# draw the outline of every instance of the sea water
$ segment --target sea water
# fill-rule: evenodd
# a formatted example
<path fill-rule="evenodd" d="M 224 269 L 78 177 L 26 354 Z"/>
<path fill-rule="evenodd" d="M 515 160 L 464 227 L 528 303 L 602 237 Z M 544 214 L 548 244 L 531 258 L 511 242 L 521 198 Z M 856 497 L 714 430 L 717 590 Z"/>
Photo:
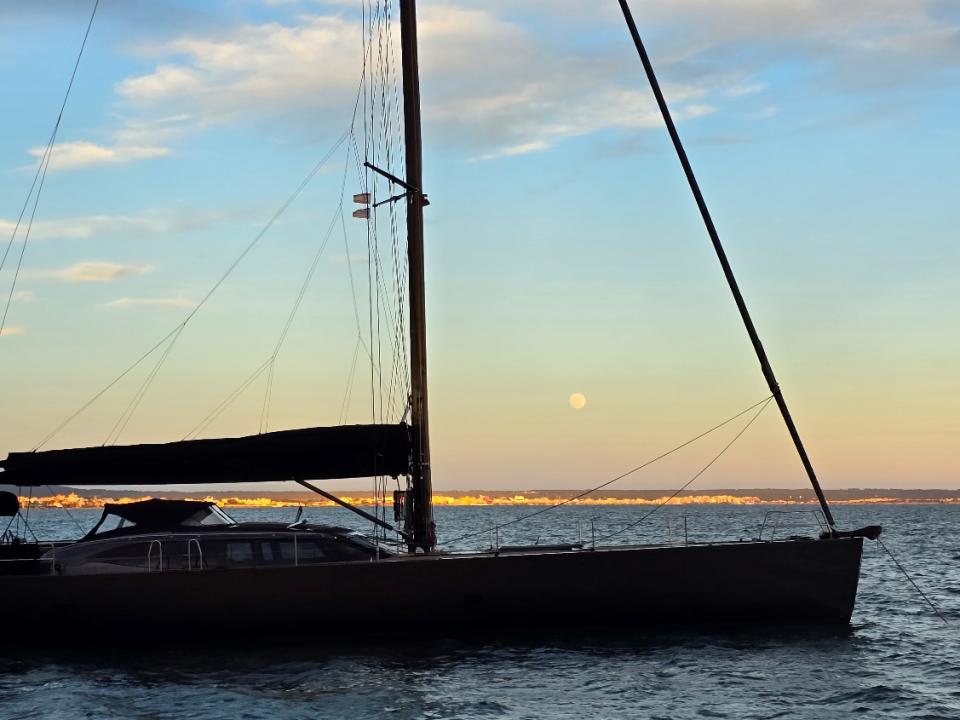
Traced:
<path fill-rule="evenodd" d="M 948 620 L 944 625 L 875 542 L 866 542 L 858 602 L 849 631 L 773 629 L 710 632 L 675 629 L 630 629 L 627 617 L 622 627 L 588 632 L 561 627 L 542 632 L 459 636 L 471 620 L 402 646 L 366 635 L 361 639 L 323 640 L 322 627 L 338 623 L 318 610 L 319 637 L 287 634 L 265 643 L 208 634 L 203 627 L 183 627 L 191 643 L 172 641 L 157 648 L 124 631 L 121 620 L 110 640 L 92 634 L 82 646 L 54 649 L 4 641 L 1 627 L 17 618 L 0 620 L 0 720 L 35 718 L 319 719 L 326 718 L 738 718 L 960 718 L 960 507 L 945 505 L 849 505 L 834 508 L 842 527 L 883 524 L 882 539 Z M 812 513 L 767 514 L 780 508 L 719 506 L 667 507 L 646 518 L 650 507 L 563 507 L 519 523 L 504 525 L 533 511 L 525 507 L 437 508 L 441 540 L 473 534 L 454 545 L 463 549 L 505 544 L 591 541 L 618 530 L 618 542 L 731 539 L 809 534 L 817 529 Z M 40 537 L 73 537 L 96 521 L 97 511 L 33 510 L 28 520 Z M 307 519 L 369 530 L 370 525 L 340 509 L 306 509 Z M 237 519 L 294 520 L 294 509 L 232 510 Z M 390 621 L 371 617 L 371 625 Z"/>

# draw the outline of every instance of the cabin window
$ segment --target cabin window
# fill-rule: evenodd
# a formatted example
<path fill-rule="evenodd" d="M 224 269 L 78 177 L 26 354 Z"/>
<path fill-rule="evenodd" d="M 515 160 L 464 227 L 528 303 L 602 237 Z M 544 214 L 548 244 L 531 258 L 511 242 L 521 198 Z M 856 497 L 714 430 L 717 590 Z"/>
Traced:
<path fill-rule="evenodd" d="M 108 532 L 125 528 L 132 528 L 136 527 L 136 523 L 116 515 L 108 514 L 100 521 L 95 529 L 95 535 L 99 535 Z"/>
<path fill-rule="evenodd" d="M 199 510 L 188 518 L 182 521 L 182 525 L 190 527 L 201 526 L 217 526 L 232 525 L 236 522 L 221 509 L 215 505 L 211 505 Z"/>
<path fill-rule="evenodd" d="M 250 564 L 254 562 L 254 544 L 250 541 L 228 541 L 226 544 L 226 556 L 228 564 Z"/>
<path fill-rule="evenodd" d="M 273 552 L 278 562 L 288 563 L 292 564 L 295 559 L 295 551 L 294 542 L 291 540 L 285 540 L 272 542 Z"/>
<path fill-rule="evenodd" d="M 371 556 L 367 551 L 348 542 L 340 541 L 328 541 L 326 544 L 326 550 L 332 559 L 342 561 L 369 560 Z"/>
<path fill-rule="evenodd" d="M 298 540 L 297 548 L 298 554 L 298 560 L 300 563 L 321 562 L 326 560 L 325 554 L 317 542 L 310 540 Z"/>
<path fill-rule="evenodd" d="M 273 543 L 269 542 L 262 542 L 260 546 L 262 559 L 266 563 L 271 563 L 275 562 Z"/>
<path fill-rule="evenodd" d="M 87 562 L 96 562 L 128 567 L 146 568 L 149 546 L 148 542 L 138 542 L 134 543 L 126 543 L 109 548 L 91 556 Z M 159 561 L 160 555 L 158 551 L 152 561 L 155 566 Z"/>

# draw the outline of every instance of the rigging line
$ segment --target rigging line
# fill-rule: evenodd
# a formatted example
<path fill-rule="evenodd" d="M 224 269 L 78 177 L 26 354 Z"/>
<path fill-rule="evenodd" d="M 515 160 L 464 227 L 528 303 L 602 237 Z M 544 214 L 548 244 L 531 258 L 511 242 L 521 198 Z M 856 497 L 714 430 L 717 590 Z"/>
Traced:
<path fill-rule="evenodd" d="M 275 357 L 271 357 L 269 364 L 269 368 L 264 397 L 261 409 L 259 428 L 259 434 L 264 433 L 268 426 L 268 411 L 272 392 L 273 380 L 275 368 Z"/>
<path fill-rule="evenodd" d="M 171 352 L 185 326 L 181 325 L 179 329 L 173 336 L 160 356 L 151 371 L 141 384 L 134 396 L 118 419 L 105 440 L 104 445 L 116 442 L 129 423 L 163 364 Z"/>
<path fill-rule="evenodd" d="M 672 117 L 652 64 L 642 41 L 627 0 L 618 0 L 621 10 L 676 154 L 696 204 L 744 326 L 752 345 L 764 378 L 775 400 L 789 434 L 832 533 L 836 531 L 836 524 L 825 495 L 787 404 L 735 276 L 678 131 Z"/>
<path fill-rule="evenodd" d="M 275 362 L 281 350 L 293 321 L 298 311 L 323 252 L 336 225 L 337 214 L 342 214 L 342 202 L 341 202 L 328 229 L 290 312 L 272 353 L 252 374 L 219 405 L 184 437 L 184 439 L 203 431 L 212 422 L 248 387 L 269 367 L 269 371 L 264 401 L 261 409 L 260 426 L 260 433 L 266 431 L 269 421 L 269 409 L 272 393 Z"/>
<path fill-rule="evenodd" d="M 391 381 L 388 393 L 392 394 L 397 387 L 406 383 L 407 373 L 404 369 L 407 363 L 407 357 L 405 339 L 405 317 L 403 311 L 403 306 L 405 298 L 400 279 L 402 275 L 400 270 L 399 247 L 395 210 L 391 205 L 390 212 L 392 263 L 394 286 L 395 313 L 391 320 L 391 339 L 393 347 L 393 358 L 391 374 Z"/>
<path fill-rule="evenodd" d="M 3 313 L 0 319 L 0 337 L 6 325 L 6 322 L 11 305 L 21 270 L 26 249 L 28 244 L 40 197 L 40 192 L 44 183 L 52 155 L 47 153 L 42 162 L 42 171 L 37 192 L 34 197 L 34 201 L 24 238 L 19 254 L 17 263 L 5 304 Z"/>
<path fill-rule="evenodd" d="M 362 8 L 363 30 L 362 34 L 363 46 L 363 69 L 361 90 L 363 109 L 363 156 L 365 160 L 369 158 L 368 93 L 369 77 L 367 72 L 369 47 L 368 38 L 368 2 L 362 2 Z M 371 223 L 368 217 L 365 228 L 368 259 L 367 267 L 368 273 L 368 321 L 369 345 L 366 350 L 371 362 L 370 378 L 371 416 L 375 419 L 375 401 L 373 391 L 373 356 L 372 347 L 373 343 L 372 326 L 372 284 L 370 280 L 371 262 L 370 244 L 371 240 Z M 358 176 L 362 184 L 364 192 L 370 195 L 372 190 L 370 186 L 370 170 L 361 164 L 359 144 L 355 134 L 351 132 L 357 166 Z"/>
<path fill-rule="evenodd" d="M 30 493 L 28 497 L 28 503 L 26 509 L 26 516 L 24 517 L 23 513 L 19 512 L 17 514 L 17 525 L 16 534 L 20 535 L 20 520 L 23 519 L 23 529 L 33 537 L 34 542 L 39 543 L 39 539 L 29 523 L 30 502 L 32 501 L 33 493 L 33 488 L 30 488 Z"/>
<path fill-rule="evenodd" d="M 600 542 L 608 540 L 642 523 L 685 490 L 700 477 L 729 450 L 760 416 L 774 398 L 770 396 L 738 433 L 699 471 L 689 480 L 669 497 L 646 513 L 639 519 L 606 536 L 600 538 Z"/>
<path fill-rule="evenodd" d="M 272 355 L 250 376 L 192 430 L 183 438 L 186 439 L 203 431 L 225 411 L 263 372 L 269 366 L 269 372 L 260 421 L 260 432 L 268 431 L 270 405 L 272 398 L 272 392 L 276 359 L 283 344 L 287 331 L 298 308 L 306 288 L 304 287 L 298 297 L 290 316 Z M 343 218 L 343 196 L 345 189 L 349 164 L 351 143 L 356 148 L 354 129 L 366 71 L 364 67 L 359 82 L 350 126 L 347 131 L 352 142 L 348 145 L 340 194 L 341 198 L 338 208 L 346 242 L 346 227 Z M 325 245 L 333 228 L 328 231 L 320 252 Z M 305 283 L 309 285 L 309 275 Z"/>
<path fill-rule="evenodd" d="M 62 509 L 65 511 L 68 517 L 77 527 L 81 533 L 86 534 L 86 530 L 75 518 L 68 508 L 64 506 Z M 50 485 L 46 485 L 47 489 L 53 495 L 55 494 Z"/>
<path fill-rule="evenodd" d="M 178 325 L 142 355 L 138 359 L 80 407 L 79 409 L 69 416 L 32 448 L 32 452 L 37 451 L 71 422 L 125 377 L 142 362 L 160 347 L 173 335 L 180 330 Z"/>
<path fill-rule="evenodd" d="M 512 525 L 544 513 L 575 501 L 615 483 L 675 453 L 734 421 L 758 407 L 767 404 L 773 397 L 768 396 L 725 420 L 692 438 L 653 458 L 603 483 L 548 507 L 542 508 L 529 514 L 498 525 L 457 537 L 448 542 L 452 543 L 478 535 L 488 533 L 494 530 Z"/>
<path fill-rule="evenodd" d="M 24 521 L 29 527 L 29 520 L 31 507 L 31 503 L 33 498 L 34 487 L 30 487 L 28 496 L 26 509 Z"/>
<path fill-rule="evenodd" d="M 373 253 L 371 245 L 373 238 L 371 228 L 376 224 L 367 220 L 367 245 L 368 261 L 367 265 L 368 275 L 368 336 L 370 340 L 370 390 L 371 412 L 371 422 L 376 422 L 376 398 L 375 394 L 374 369 L 375 361 L 373 353 L 374 340 L 373 327 L 373 281 L 372 277 L 373 267 Z M 369 178 L 366 185 L 369 187 Z M 372 181 L 376 184 L 376 178 Z"/>
<path fill-rule="evenodd" d="M 348 275 L 350 282 L 351 290 L 358 341 L 363 350 L 365 355 L 372 363 L 376 364 L 376 360 L 373 355 L 370 345 L 363 336 L 362 324 L 360 319 L 359 302 L 357 296 L 355 276 L 353 271 L 352 262 L 352 257 L 349 250 L 348 237 L 343 211 L 341 209 L 341 224 L 343 233 L 345 253 L 347 258 Z M 354 143 L 353 145 L 355 152 L 357 147 L 354 137 Z M 357 162 L 358 168 L 361 167 L 358 157 Z M 381 286 L 386 293 L 385 287 L 381 282 Z M 358 171 L 359 175 L 364 171 Z"/>
<path fill-rule="evenodd" d="M 923 591 L 913 579 L 893 554 L 878 537 L 877 541 L 882 549 L 887 553 L 896 566 L 913 587 L 932 609 L 937 616 L 942 620 L 945 625 L 949 625 L 948 621 L 938 608 L 932 601 Z"/>
<path fill-rule="evenodd" d="M 193 428 L 182 439 L 184 440 L 193 439 L 202 432 L 221 415 L 224 410 L 236 400 L 269 366 L 271 360 L 268 358 L 231 393 Z"/>
<path fill-rule="evenodd" d="M 379 227 L 375 216 L 367 224 L 368 250 L 368 312 L 371 358 L 370 387 L 371 409 L 371 420 L 376 423 L 378 418 L 377 401 L 380 400 L 380 419 L 383 415 L 382 384 L 382 344 L 380 318 L 381 291 L 380 284 L 380 265 L 374 260 L 379 258 Z M 368 51 L 370 67 L 365 97 L 365 115 L 364 131 L 365 159 L 375 166 L 380 164 L 376 113 L 377 103 L 378 65 L 377 58 L 374 54 L 374 32 L 380 30 L 381 22 L 380 5 L 369 2 Z M 372 196 L 376 197 L 378 184 L 380 180 L 379 176 L 373 176 Z"/>
<path fill-rule="evenodd" d="M 179 334 L 215 292 L 219 288 L 242 261 L 267 233 L 279 218 L 302 193 L 311 180 L 316 176 L 350 135 L 349 129 L 343 133 L 318 163 L 314 166 L 297 187 L 268 221 L 203 298 L 187 315 L 183 320 L 139 358 L 88 400 L 76 411 L 58 425 L 34 447 L 33 452 L 41 448 L 114 386 L 175 334 Z"/>
<path fill-rule="evenodd" d="M 305 177 L 293 192 L 284 202 L 241 254 L 188 315 L 184 321 L 185 325 L 201 308 L 253 248 L 272 227 L 275 223 L 301 194 L 312 180 L 335 154 L 338 149 L 347 139 L 350 131 L 345 131 L 330 149 Z"/>
<path fill-rule="evenodd" d="M 325 250 L 337 224 L 337 215 L 335 215 L 330 224 L 314 257 L 294 303 L 272 353 L 271 358 L 275 359 L 279 354 L 297 314 Z M 342 201 L 336 212 L 338 215 L 342 207 Z"/>
<path fill-rule="evenodd" d="M 375 276 L 377 284 L 376 289 L 376 301 L 377 351 L 377 375 L 380 410 L 379 420 L 382 424 L 384 420 L 383 361 L 383 331 L 381 327 L 382 304 L 385 300 L 386 291 L 383 286 L 382 271 L 379 249 L 379 236 L 375 234 L 375 255 L 376 261 Z"/>
<path fill-rule="evenodd" d="M 387 328 L 385 336 L 389 341 L 392 354 L 390 384 L 387 393 L 391 396 L 398 383 L 398 376 L 402 374 L 406 379 L 406 375 L 403 371 L 401 363 L 405 363 L 406 355 L 403 337 L 402 312 L 391 314 L 385 312 L 386 302 L 383 307 L 378 308 Z M 378 292 L 389 301 L 392 297 L 385 280 L 386 274 L 383 269 L 382 259 L 378 251 L 377 256 Z M 393 293 L 392 299 L 398 307 L 402 306 L 403 299 L 402 294 Z"/>
<path fill-rule="evenodd" d="M 395 57 L 392 41 L 391 22 L 391 4 L 385 0 L 383 6 L 379 48 L 380 74 L 381 137 L 385 150 L 387 167 L 393 167 L 395 145 L 393 117 L 390 110 L 396 109 L 398 100 L 396 93 L 396 74 L 393 70 Z M 399 244 L 396 208 L 392 203 L 389 207 L 389 222 L 391 243 L 393 280 L 396 285 L 394 296 L 396 319 L 390 318 L 388 325 L 393 356 L 387 395 L 390 399 L 391 411 L 395 411 L 395 390 L 400 383 L 399 376 L 403 373 L 402 368 L 405 363 L 406 349 L 402 341 L 403 323 L 402 292 L 399 287 L 399 267 L 398 248 Z M 384 286 L 382 292 L 387 298 L 389 294 Z"/>
<path fill-rule="evenodd" d="M 336 227 L 338 219 L 342 212 L 342 188 L 341 191 L 341 201 L 337 208 L 310 266 L 273 351 L 271 358 L 265 399 L 261 415 L 261 433 L 266 429 L 265 421 L 268 425 L 275 366 L 275 362 L 282 348 L 321 260 L 323 254 Z M 343 184 L 345 187 L 345 177 Z"/>
<path fill-rule="evenodd" d="M 352 395 L 352 390 L 355 378 L 355 373 L 359 357 L 360 345 L 359 335 L 354 346 L 353 352 L 344 395 L 342 400 L 338 417 L 338 425 L 343 425 L 346 421 L 349 408 L 349 402 Z"/>
<path fill-rule="evenodd" d="M 382 336 L 379 332 L 381 316 L 384 320 L 387 331 L 385 337 L 389 340 L 392 354 L 391 381 L 387 393 L 388 397 L 392 395 L 394 384 L 393 379 L 398 371 L 396 365 L 397 359 L 396 340 L 399 329 L 395 327 L 392 315 L 387 314 L 378 301 L 378 337 Z M 386 286 L 381 258 L 378 251 L 376 255 L 378 287 L 378 299 L 381 295 L 388 300 L 390 295 Z M 382 358 L 378 358 L 382 375 Z M 395 410 L 391 401 L 390 411 Z"/>
<path fill-rule="evenodd" d="M 115 442 L 126 427 L 163 364 L 166 360 L 187 324 L 213 294 L 230 273 L 240 264 L 244 257 L 300 194 L 320 169 L 336 152 L 346 140 L 348 134 L 352 135 L 352 124 L 356 119 L 356 101 L 354 107 L 354 116 L 351 122 L 351 126 L 321 160 L 313 173 L 307 176 L 295 192 L 270 220 L 260 233 L 207 294 L 186 318 L 151 374 L 148 377 L 132 409 L 114 438 Z M 269 426 L 270 411 L 270 401 L 272 396 L 275 362 L 305 293 L 307 287 L 304 286 L 290 315 L 271 358 L 264 404 L 261 410 L 260 423 L 261 433 Z M 327 234 L 306 281 L 307 286 L 333 230 L 333 220 Z M 346 186 L 348 159 L 344 164 L 344 176 L 340 186 L 340 211 L 343 206 L 343 193 Z"/>
<path fill-rule="evenodd" d="M 361 324 L 359 310 L 359 306 L 356 293 L 355 281 L 352 266 L 352 259 L 350 255 L 350 251 L 344 213 L 342 205 L 340 217 L 343 235 L 345 253 L 352 299 L 354 313 L 358 335 L 361 335 Z"/>
<path fill-rule="evenodd" d="M 23 205 L 0 264 L 0 271 L 3 268 L 35 188 L 37 191 L 33 209 L 21 251 L 20 260 L 21 263 L 32 225 L 37 203 L 40 196 L 46 171 L 66 107 L 91 30 L 94 19 L 96 15 L 100 0 L 95 0 L 83 38 L 64 96 L 55 124 Z M 0 326 L 0 332 L 2 332 L 13 295 L 19 273 L 19 263 L 18 270 L 14 277 Z"/>
<path fill-rule="evenodd" d="M 363 166 L 359 150 L 359 144 L 353 128 L 351 128 L 351 148 L 353 152 L 353 157 L 357 176 L 357 180 L 364 192 L 368 192 L 366 170 Z"/>

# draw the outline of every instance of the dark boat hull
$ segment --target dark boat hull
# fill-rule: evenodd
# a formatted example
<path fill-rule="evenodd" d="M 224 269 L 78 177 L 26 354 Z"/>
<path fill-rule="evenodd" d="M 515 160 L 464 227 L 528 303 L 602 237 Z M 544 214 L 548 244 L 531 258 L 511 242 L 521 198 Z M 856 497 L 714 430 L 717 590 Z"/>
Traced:
<path fill-rule="evenodd" d="M 377 562 L 353 562 L 299 567 L 93 576 L 10 576 L 0 578 L 0 617 L 17 619 L 16 626 L 33 635 L 39 631 L 60 635 L 103 628 L 200 628 L 248 631 L 253 628 L 294 628 L 301 632 L 353 632 L 394 627 L 474 628 L 483 626 L 699 624 L 716 623 L 806 623 L 843 625 L 850 621 L 858 584 L 862 544 L 861 538 L 617 548 L 563 552 L 530 552 L 445 556 L 414 556 Z"/>

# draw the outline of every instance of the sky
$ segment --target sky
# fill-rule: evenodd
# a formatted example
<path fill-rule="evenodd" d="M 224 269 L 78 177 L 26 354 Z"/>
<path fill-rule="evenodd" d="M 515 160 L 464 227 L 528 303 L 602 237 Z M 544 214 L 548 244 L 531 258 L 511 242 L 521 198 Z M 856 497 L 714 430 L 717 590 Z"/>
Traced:
<path fill-rule="evenodd" d="M 353 0 L 101 0 L 60 127 L 0 345 L 0 453 L 33 448 L 148 351 L 155 350 L 42 446 L 48 448 L 236 435 L 294 427 L 400 419 L 403 411 L 403 350 L 393 339 L 403 298 L 402 210 L 379 209 L 373 224 L 351 217 L 353 192 L 388 189 L 356 167 L 366 157 L 399 174 L 403 167 L 395 91 L 396 23 L 378 22 L 369 47 L 370 4 Z M 428 336 L 434 484 L 438 489 L 583 488 L 598 484 L 688 440 L 769 395 L 650 93 L 616 2 L 421 0 L 419 4 L 425 158 Z M 824 487 L 960 487 L 960 250 L 958 244 L 960 5 L 938 0 L 635 0 L 633 9 L 745 296 Z M 77 0 L 8 0 L 0 6 L 0 242 L 7 244 L 52 130 L 93 4 Z M 770 406 L 691 489 L 805 486 L 804 473 L 774 406 Z M 750 419 L 748 414 L 666 460 L 619 482 L 621 488 L 678 488 L 714 458 Z M 318 172 L 219 285 L 220 279 L 316 167 Z M 19 233 L 0 277 L 5 299 L 23 242 Z M 365 488 L 367 480 L 332 485 Z"/>

